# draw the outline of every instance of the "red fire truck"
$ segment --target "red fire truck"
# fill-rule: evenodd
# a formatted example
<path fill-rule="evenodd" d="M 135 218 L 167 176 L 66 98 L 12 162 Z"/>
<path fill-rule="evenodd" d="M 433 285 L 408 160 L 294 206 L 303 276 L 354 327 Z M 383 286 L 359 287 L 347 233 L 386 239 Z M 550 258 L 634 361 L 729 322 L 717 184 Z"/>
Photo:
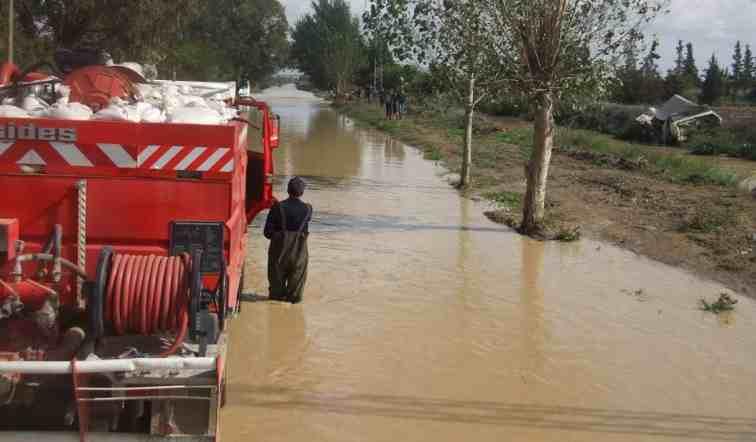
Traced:
<path fill-rule="evenodd" d="M 211 125 L 33 118 L 0 118 L 0 440 L 9 440 L 156 440 L 179 437 L 183 440 L 218 440 L 218 417 L 225 395 L 224 371 L 228 339 L 228 321 L 239 309 L 249 222 L 272 203 L 272 149 L 278 145 L 278 122 L 266 103 L 235 95 L 234 83 L 176 83 L 180 87 L 231 92 L 225 104 L 239 110 L 238 116 L 222 124 Z M 69 86 L 72 100 L 97 109 L 116 96 L 128 101 L 138 99 L 140 75 L 116 66 L 82 66 L 58 76 L 25 71 L 6 63 L 0 71 L 0 97 Z"/>

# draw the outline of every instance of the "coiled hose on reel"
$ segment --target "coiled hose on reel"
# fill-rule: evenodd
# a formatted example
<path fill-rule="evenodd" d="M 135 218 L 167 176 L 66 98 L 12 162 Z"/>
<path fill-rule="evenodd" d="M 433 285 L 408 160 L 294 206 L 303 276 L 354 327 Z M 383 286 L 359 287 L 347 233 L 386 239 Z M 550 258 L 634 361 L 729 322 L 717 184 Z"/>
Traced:
<path fill-rule="evenodd" d="M 89 300 L 90 322 L 93 335 L 99 337 L 104 336 L 104 322 L 111 324 L 115 335 L 139 334 L 144 335 L 171 332 L 177 334 L 174 343 L 160 356 L 167 356 L 175 353 L 187 336 L 189 317 L 188 308 L 192 294 L 201 289 L 201 280 L 198 268 L 192 267 L 192 262 L 199 262 L 200 256 L 197 252 L 193 260 L 186 254 L 179 256 L 136 255 L 118 254 L 106 246 L 100 255 L 95 283 Z"/>

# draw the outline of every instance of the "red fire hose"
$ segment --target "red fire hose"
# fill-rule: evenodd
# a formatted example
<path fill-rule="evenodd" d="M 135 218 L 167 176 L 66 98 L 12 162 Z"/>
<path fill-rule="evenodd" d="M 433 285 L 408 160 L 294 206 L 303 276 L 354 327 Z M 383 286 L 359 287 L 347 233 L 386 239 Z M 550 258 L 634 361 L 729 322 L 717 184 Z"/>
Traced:
<path fill-rule="evenodd" d="M 126 255 L 114 254 L 107 289 L 105 303 L 105 319 L 113 325 L 117 335 L 136 334 L 146 335 L 171 331 L 177 334 L 176 340 L 170 348 L 160 355 L 165 356 L 174 354 L 186 337 L 188 326 L 189 278 L 191 267 L 191 259 L 186 255 L 175 257 Z"/>

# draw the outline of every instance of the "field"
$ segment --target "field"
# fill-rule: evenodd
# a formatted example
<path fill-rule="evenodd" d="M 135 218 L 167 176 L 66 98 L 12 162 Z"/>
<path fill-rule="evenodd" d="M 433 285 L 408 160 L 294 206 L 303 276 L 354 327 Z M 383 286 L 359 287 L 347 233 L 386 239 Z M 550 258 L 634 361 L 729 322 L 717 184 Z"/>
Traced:
<path fill-rule="evenodd" d="M 684 267 L 698 274 L 716 279 L 733 289 L 756 296 L 756 199 L 737 185 L 756 169 L 756 164 L 750 161 L 691 155 L 684 150 L 626 143 L 609 136 L 586 130 L 559 129 L 550 175 L 547 202 L 549 221 L 564 234 L 560 239 L 572 240 L 581 234 L 610 242 L 663 262 Z M 523 168 L 531 150 L 532 131 L 530 124 L 519 119 L 481 116 L 475 119 L 473 186 L 466 193 L 471 198 L 487 200 L 491 207 L 490 218 L 513 225 L 519 220 L 520 202 L 525 189 Z M 452 171 L 458 171 L 463 134 L 462 117 L 458 112 L 428 109 L 413 113 L 398 121 L 386 121 L 378 107 L 364 103 L 352 103 L 340 109 L 356 120 L 384 131 L 422 150 L 428 159 L 440 162 Z"/>

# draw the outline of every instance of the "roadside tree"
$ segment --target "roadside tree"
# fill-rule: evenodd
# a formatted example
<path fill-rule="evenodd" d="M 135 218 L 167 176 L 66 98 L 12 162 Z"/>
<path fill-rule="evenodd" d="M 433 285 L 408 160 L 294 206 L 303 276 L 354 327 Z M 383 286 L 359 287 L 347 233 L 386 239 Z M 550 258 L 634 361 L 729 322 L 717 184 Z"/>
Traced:
<path fill-rule="evenodd" d="M 544 229 L 547 181 L 555 134 L 554 111 L 557 102 L 576 95 L 586 94 L 601 88 L 611 78 L 611 57 L 629 41 L 641 39 L 640 29 L 664 9 L 666 2 L 659 0 L 513 0 L 495 0 L 493 14 L 497 25 L 489 31 L 503 37 L 498 51 L 505 65 L 514 65 L 518 67 L 510 78 L 510 85 L 524 92 L 528 96 L 535 115 L 533 148 L 531 157 L 526 167 L 527 188 L 523 204 L 523 217 L 520 229 L 525 234 L 538 234 Z"/>
<path fill-rule="evenodd" d="M 465 108 L 465 133 L 459 187 L 464 188 L 472 183 L 472 164 L 473 148 L 472 143 L 474 115 L 477 107 L 487 96 L 502 86 L 504 79 L 512 76 L 510 70 L 515 67 L 500 63 L 504 60 L 497 51 L 501 48 L 501 39 L 492 29 L 494 23 L 489 7 L 490 1 L 480 0 L 371 0 L 371 6 L 364 19 L 368 29 L 389 44 L 398 59 L 431 66 L 434 72 L 442 77 L 458 103 Z"/>

